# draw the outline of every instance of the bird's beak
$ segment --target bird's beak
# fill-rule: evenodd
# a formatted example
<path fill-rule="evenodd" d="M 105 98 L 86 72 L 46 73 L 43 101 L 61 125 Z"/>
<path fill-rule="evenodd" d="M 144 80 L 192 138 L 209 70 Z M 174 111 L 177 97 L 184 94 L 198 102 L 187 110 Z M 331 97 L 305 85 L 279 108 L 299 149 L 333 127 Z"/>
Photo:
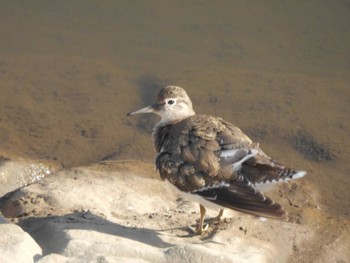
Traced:
<path fill-rule="evenodd" d="M 153 113 L 154 111 L 155 110 L 153 105 L 149 106 L 143 108 L 136 111 L 127 113 L 127 116 L 135 115 L 138 114 Z"/>

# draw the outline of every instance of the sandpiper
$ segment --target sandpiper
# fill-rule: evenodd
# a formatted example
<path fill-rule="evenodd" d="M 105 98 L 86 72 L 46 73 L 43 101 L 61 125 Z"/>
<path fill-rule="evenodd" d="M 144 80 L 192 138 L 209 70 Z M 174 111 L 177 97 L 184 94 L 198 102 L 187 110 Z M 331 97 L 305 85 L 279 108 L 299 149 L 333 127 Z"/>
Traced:
<path fill-rule="evenodd" d="M 137 114 L 154 113 L 160 116 L 161 120 L 155 125 L 152 135 L 157 155 L 155 162 L 162 179 L 166 179 L 181 191 L 197 198 L 200 205 L 200 218 L 199 223 L 194 231 L 197 234 L 201 234 L 207 230 L 207 225 L 204 226 L 205 208 L 213 204 L 220 208 L 218 219 L 222 216 L 223 208 L 227 208 L 261 217 L 280 219 L 286 218 L 286 213 L 280 204 L 274 202 L 259 190 L 262 185 L 286 181 L 303 177 L 307 173 L 303 171 L 293 170 L 282 165 L 273 160 L 260 149 L 259 144 L 254 142 L 237 127 L 221 118 L 207 115 L 196 115 L 193 109 L 191 100 L 183 88 L 175 86 L 167 86 L 159 91 L 154 104 L 127 114 L 128 116 Z"/>

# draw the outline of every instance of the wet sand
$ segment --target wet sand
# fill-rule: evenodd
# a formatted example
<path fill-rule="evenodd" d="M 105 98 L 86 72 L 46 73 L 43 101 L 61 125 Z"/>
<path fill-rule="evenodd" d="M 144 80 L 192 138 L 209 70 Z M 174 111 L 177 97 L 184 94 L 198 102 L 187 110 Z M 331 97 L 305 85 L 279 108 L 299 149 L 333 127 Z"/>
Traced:
<path fill-rule="evenodd" d="M 301 223 L 316 226 L 323 241 L 310 241 L 308 253 L 295 253 L 300 257 L 306 254 L 309 258 L 328 241 L 350 231 L 350 176 L 350 166 L 347 159 L 350 155 L 350 88 L 349 68 L 350 64 L 349 4 L 340 1 L 335 3 L 315 1 L 286 3 L 257 1 L 220 4 L 205 2 L 171 4 L 160 1 L 147 2 L 109 1 L 99 2 L 67 1 L 55 4 L 37 1 L 31 1 L 24 3 L 9 2 L 0 4 L 0 91 L 0 154 L 4 157 L 43 160 L 65 168 L 93 163 L 103 160 L 141 160 L 152 164 L 154 155 L 150 132 L 157 118 L 127 118 L 124 114 L 151 102 L 158 89 L 167 84 L 175 84 L 184 87 L 192 98 L 196 112 L 218 115 L 234 123 L 262 145 L 265 151 L 279 161 L 308 171 L 308 176 L 298 184 Z"/>

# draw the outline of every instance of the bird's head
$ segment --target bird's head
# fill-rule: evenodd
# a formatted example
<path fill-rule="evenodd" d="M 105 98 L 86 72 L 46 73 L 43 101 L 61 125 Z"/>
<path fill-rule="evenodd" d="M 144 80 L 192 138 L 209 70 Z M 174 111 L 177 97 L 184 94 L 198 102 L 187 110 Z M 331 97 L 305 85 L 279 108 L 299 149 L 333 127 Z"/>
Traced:
<path fill-rule="evenodd" d="M 127 116 L 139 114 L 150 113 L 155 113 L 161 117 L 161 124 L 175 123 L 187 118 L 195 114 L 195 113 L 192 107 L 192 103 L 189 97 L 184 89 L 180 87 L 174 86 L 168 86 L 161 89 L 157 95 L 155 103 L 151 105 L 138 110 L 133 112 L 128 113 Z"/>

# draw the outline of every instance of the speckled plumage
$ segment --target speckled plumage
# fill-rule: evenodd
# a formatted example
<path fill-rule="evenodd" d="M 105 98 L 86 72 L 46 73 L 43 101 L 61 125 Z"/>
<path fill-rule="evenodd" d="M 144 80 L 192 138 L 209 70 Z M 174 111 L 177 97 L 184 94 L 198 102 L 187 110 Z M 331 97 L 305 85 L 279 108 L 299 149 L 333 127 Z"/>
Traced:
<path fill-rule="evenodd" d="M 153 134 L 153 137 L 156 149 L 159 154 L 156 160 L 156 165 L 163 179 L 167 179 L 182 191 L 194 191 L 205 186 L 217 184 L 224 180 L 233 177 L 221 170 L 220 157 L 221 146 L 220 141 L 224 141 L 228 133 L 234 134 L 235 142 L 233 147 L 249 147 L 251 141 L 237 128 L 233 127 L 229 130 L 222 119 L 204 115 L 195 115 L 177 123 L 164 126 L 156 127 Z"/>
<path fill-rule="evenodd" d="M 184 89 L 174 86 L 169 86 L 164 88 L 158 93 L 155 104 L 132 113 L 129 115 L 152 112 L 161 116 L 161 120 L 155 127 L 152 135 L 157 153 L 156 165 L 162 179 L 166 179 L 181 191 L 200 196 L 204 199 L 220 206 L 255 215 L 273 218 L 283 218 L 285 213 L 281 206 L 259 192 L 255 186 L 269 182 L 286 181 L 304 176 L 307 172 L 292 170 L 274 161 L 261 150 L 258 143 L 253 143 L 239 128 L 220 118 L 207 115 L 195 115 L 191 101 Z M 201 223 L 203 218 L 201 206 Z"/>

